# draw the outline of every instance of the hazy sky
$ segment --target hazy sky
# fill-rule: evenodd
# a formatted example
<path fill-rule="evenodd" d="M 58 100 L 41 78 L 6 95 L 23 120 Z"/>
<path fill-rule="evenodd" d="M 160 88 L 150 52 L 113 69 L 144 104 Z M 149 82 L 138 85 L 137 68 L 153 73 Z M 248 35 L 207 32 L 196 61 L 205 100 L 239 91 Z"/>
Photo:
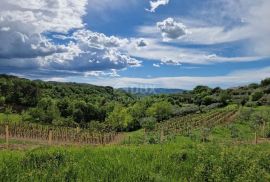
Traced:
<path fill-rule="evenodd" d="M 35 79 L 81 82 L 118 87 L 158 87 L 190 89 L 199 84 L 214 86 L 230 87 L 258 81 L 270 76 L 270 0 L 264 0 L 146 0 L 27 0 L 0 0 L 0 72 Z"/>

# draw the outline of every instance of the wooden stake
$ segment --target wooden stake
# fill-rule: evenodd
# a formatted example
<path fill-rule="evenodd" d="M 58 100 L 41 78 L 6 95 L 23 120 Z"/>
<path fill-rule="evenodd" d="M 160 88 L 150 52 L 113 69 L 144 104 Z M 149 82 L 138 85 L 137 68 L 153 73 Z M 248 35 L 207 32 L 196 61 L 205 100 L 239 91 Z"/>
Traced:
<path fill-rule="evenodd" d="M 162 143 L 164 140 L 164 131 L 162 127 L 160 135 L 160 142 Z"/>
<path fill-rule="evenodd" d="M 259 143 L 258 142 L 257 136 L 257 132 L 255 132 L 255 144 Z"/>
<path fill-rule="evenodd" d="M 9 143 L 9 127 L 7 124 L 5 128 L 5 132 L 6 136 L 5 134 L 6 144 L 8 147 Z"/>
<path fill-rule="evenodd" d="M 80 127 L 77 127 L 76 130 L 77 135 L 80 131 Z"/>
<path fill-rule="evenodd" d="M 49 136 L 48 140 L 49 138 L 48 144 L 51 145 L 52 145 L 52 130 L 49 130 Z"/>

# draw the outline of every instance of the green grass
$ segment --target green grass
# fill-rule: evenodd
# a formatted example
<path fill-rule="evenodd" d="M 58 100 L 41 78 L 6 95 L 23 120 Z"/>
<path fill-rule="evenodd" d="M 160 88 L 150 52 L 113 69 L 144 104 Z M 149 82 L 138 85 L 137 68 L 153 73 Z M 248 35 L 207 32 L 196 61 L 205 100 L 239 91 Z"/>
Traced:
<path fill-rule="evenodd" d="M 177 137 L 176 141 L 160 145 L 124 146 L 93 147 L 79 148 L 74 147 L 64 148 L 43 148 L 22 152 L 0 151 L 0 181 L 118 181 L 165 181 L 228 181 L 258 181 L 270 181 L 270 144 L 256 145 L 227 146 L 210 143 L 203 143 L 193 142 L 189 139 L 185 137 Z"/>

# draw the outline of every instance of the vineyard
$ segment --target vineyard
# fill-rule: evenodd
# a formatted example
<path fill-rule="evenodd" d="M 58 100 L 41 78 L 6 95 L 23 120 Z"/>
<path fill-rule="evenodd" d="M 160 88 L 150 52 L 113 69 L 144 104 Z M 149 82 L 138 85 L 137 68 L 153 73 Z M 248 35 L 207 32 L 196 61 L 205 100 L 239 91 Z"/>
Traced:
<path fill-rule="evenodd" d="M 58 144 L 70 144 L 93 145 L 108 144 L 116 140 L 119 136 L 119 134 L 115 132 L 94 132 L 86 129 L 74 128 L 63 127 L 49 126 L 34 124 L 10 124 L 6 125 L 4 124 L 0 124 L 0 137 L 14 139 L 19 140 L 36 141 L 41 143 Z"/>
<path fill-rule="evenodd" d="M 12 123 L 14 124 L 0 124 L 0 138 L 5 138 L 24 141 L 32 141 L 40 143 L 50 144 L 68 144 L 91 145 L 101 145 L 113 143 L 117 143 L 118 140 L 120 140 L 121 133 L 113 132 L 100 132 L 94 131 L 87 129 L 82 129 L 78 128 L 50 126 L 46 125 L 32 124 L 24 124 L 22 123 L 18 124 Z M 174 135 L 183 135 L 187 136 L 191 135 L 192 131 L 199 129 L 203 129 L 203 134 L 212 128 L 220 124 L 229 123 L 233 121 L 236 115 L 238 109 L 235 107 L 227 107 L 229 108 L 217 109 L 207 113 L 199 114 L 193 114 L 182 117 L 176 117 L 162 123 L 156 124 L 154 131 L 145 131 L 145 137 L 153 135 L 153 133 L 159 137 L 159 140 L 163 141 L 167 136 Z"/>
<path fill-rule="evenodd" d="M 206 134 L 204 133 L 208 131 L 209 131 L 214 127 L 221 124 L 226 124 L 233 122 L 236 116 L 238 111 L 238 107 L 232 106 L 234 107 L 230 107 L 219 109 L 214 110 L 203 114 L 194 114 L 181 117 L 172 118 L 166 122 L 157 124 L 154 130 L 155 131 L 146 131 L 147 134 L 150 135 L 154 133 L 158 135 L 161 141 L 167 136 L 172 135 L 181 135 L 190 136 L 192 132 L 199 129 L 202 130 L 202 135 Z"/>

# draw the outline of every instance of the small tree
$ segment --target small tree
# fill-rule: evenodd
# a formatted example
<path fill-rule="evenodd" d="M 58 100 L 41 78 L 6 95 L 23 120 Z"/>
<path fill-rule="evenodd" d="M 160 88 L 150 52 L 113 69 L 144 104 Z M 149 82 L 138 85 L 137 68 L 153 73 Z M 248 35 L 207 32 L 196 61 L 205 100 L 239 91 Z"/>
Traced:
<path fill-rule="evenodd" d="M 149 131 L 151 131 L 155 129 L 156 119 L 153 117 L 145 117 L 147 118 L 142 118 L 140 123 L 142 127 L 143 128 Z"/>
<path fill-rule="evenodd" d="M 168 102 L 166 101 L 163 101 L 155 103 L 149 108 L 148 107 L 147 114 L 149 117 L 153 117 L 157 119 L 158 122 L 162 121 L 169 118 L 172 115 L 173 109 L 172 105 Z"/>
<path fill-rule="evenodd" d="M 134 121 L 132 116 L 131 115 L 128 111 L 128 109 L 118 104 L 117 104 L 114 109 L 108 116 L 106 119 L 106 122 L 112 126 L 115 130 L 120 131 L 130 130 L 131 127 L 132 129 L 133 121 Z"/>

